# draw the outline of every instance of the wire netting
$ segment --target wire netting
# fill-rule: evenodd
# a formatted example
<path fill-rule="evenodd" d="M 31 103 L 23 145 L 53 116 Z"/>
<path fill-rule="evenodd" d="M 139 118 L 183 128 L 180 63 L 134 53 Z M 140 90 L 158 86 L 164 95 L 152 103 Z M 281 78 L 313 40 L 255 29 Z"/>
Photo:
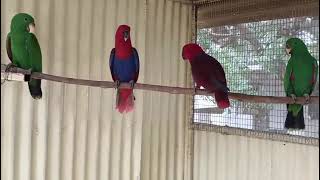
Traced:
<path fill-rule="evenodd" d="M 210 55 L 216 58 L 222 65 L 225 71 L 229 89 L 233 92 L 255 95 L 274 96 L 285 96 L 283 83 L 283 79 L 286 65 L 290 57 L 285 54 L 285 43 L 288 38 L 293 37 L 299 37 L 305 42 L 311 54 L 319 61 L 319 16 L 303 16 L 301 17 L 295 17 L 267 20 L 201 28 L 197 29 L 197 43 Z M 286 118 L 287 112 L 285 104 L 270 104 L 241 102 L 231 100 L 231 107 L 224 110 L 218 109 L 214 99 L 210 96 L 204 96 L 196 95 L 194 98 L 194 106 L 193 123 L 202 124 L 233 127 L 238 128 L 264 132 L 270 132 L 278 134 L 288 134 L 301 136 L 319 138 L 319 104 L 304 105 L 305 130 L 288 130 L 284 128 L 284 123 Z M 319 95 L 319 84 L 318 81 L 312 95 Z"/>

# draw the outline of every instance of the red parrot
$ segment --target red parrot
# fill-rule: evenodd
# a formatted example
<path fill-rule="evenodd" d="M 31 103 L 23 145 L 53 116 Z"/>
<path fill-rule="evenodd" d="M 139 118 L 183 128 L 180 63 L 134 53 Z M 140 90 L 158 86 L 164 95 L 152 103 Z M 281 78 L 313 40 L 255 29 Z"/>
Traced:
<path fill-rule="evenodd" d="M 110 55 L 109 64 L 112 77 L 114 82 L 117 82 L 117 97 L 116 108 L 120 113 L 124 113 L 132 111 L 134 107 L 134 102 L 135 98 L 133 94 L 133 88 L 138 79 L 140 66 L 139 61 L 138 53 L 136 49 L 132 47 L 130 36 L 130 27 L 126 25 L 120 25 L 116 31 L 115 40 L 115 48 L 113 48 Z M 131 85 L 131 89 L 118 89 L 120 82 L 129 82 Z"/>
<path fill-rule="evenodd" d="M 230 107 L 230 103 L 228 97 L 228 93 L 229 89 L 228 89 L 226 80 L 224 70 L 220 63 L 214 58 L 205 53 L 200 46 L 194 43 L 189 43 L 184 46 L 182 52 L 182 58 L 185 60 L 189 60 L 191 66 L 192 74 L 194 80 L 196 84 L 196 88 L 204 87 L 207 91 L 214 94 L 218 107 L 222 109 Z"/>

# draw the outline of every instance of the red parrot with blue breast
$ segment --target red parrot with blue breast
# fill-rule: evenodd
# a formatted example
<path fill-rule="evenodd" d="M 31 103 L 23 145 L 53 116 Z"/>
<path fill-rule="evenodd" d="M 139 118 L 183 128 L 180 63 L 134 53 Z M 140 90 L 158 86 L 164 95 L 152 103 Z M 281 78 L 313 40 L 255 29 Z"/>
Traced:
<path fill-rule="evenodd" d="M 116 31 L 115 40 L 115 48 L 113 48 L 110 55 L 109 64 L 110 69 L 113 81 L 117 83 L 117 93 L 116 108 L 120 113 L 124 113 L 132 111 L 134 107 L 134 102 L 135 98 L 133 94 L 133 88 L 138 79 L 140 66 L 138 53 L 136 49 L 132 46 L 130 36 L 130 27 L 127 25 L 120 25 Z M 121 82 L 126 82 L 131 84 L 131 89 L 120 89 L 118 88 Z"/>
<path fill-rule="evenodd" d="M 182 52 L 182 56 L 184 60 L 189 60 L 191 67 L 192 75 L 194 80 L 196 84 L 196 88 L 204 87 L 206 91 L 214 93 L 215 99 L 219 109 L 229 108 L 230 104 L 228 97 L 228 93 L 229 89 L 228 89 L 226 80 L 224 70 L 220 63 L 214 58 L 205 53 L 200 46 L 194 43 L 189 43 L 184 46 Z"/>

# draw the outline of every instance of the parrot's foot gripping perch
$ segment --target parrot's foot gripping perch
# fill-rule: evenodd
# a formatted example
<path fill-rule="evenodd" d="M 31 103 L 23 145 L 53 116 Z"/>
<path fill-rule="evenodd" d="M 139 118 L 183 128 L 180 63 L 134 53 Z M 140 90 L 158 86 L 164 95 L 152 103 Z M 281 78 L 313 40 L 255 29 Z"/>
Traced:
<path fill-rule="evenodd" d="M 135 83 L 132 79 L 130 82 L 129 80 L 130 86 L 133 90 L 134 89 Z M 133 101 L 135 101 L 135 97 L 136 96 L 132 95 Z"/>
<path fill-rule="evenodd" d="M 12 73 L 16 73 L 16 68 L 17 68 L 19 67 L 12 63 L 9 63 L 6 67 L 4 71 L 4 81 L 1 81 L 1 84 L 3 84 L 7 81 L 11 81 L 9 77 L 9 74 Z M 28 69 L 26 72 L 26 74 L 24 74 L 24 81 L 30 81 L 31 77 L 32 69 Z M 20 79 L 22 78 L 19 78 L 19 81 L 21 81 Z"/>
<path fill-rule="evenodd" d="M 200 90 L 200 86 L 196 85 L 195 85 L 193 93 L 195 94 L 193 95 L 196 95 L 198 90 Z"/>
<path fill-rule="evenodd" d="M 292 100 L 293 99 L 295 105 L 297 99 L 296 95 L 292 94 L 291 95 Z"/>
<path fill-rule="evenodd" d="M 13 68 L 17 68 L 17 66 L 12 63 L 8 64 L 5 70 L 6 73 L 11 72 L 11 71 Z M 27 72 L 28 70 L 28 74 L 25 74 L 24 77 L 24 81 L 30 81 L 31 77 L 32 69 L 28 69 Z"/>
<path fill-rule="evenodd" d="M 115 81 L 116 85 L 115 89 L 118 89 L 119 88 L 121 83 L 119 82 L 121 81 L 117 80 Z M 131 88 L 133 89 L 135 85 L 135 82 L 133 81 L 129 81 L 130 87 Z"/>
<path fill-rule="evenodd" d="M 195 96 L 196 94 L 197 96 L 197 93 L 199 89 L 200 88 L 195 87 L 193 92 Z"/>
<path fill-rule="evenodd" d="M 115 81 L 116 85 L 115 89 L 118 89 L 120 85 L 120 81 L 117 80 Z"/>
<path fill-rule="evenodd" d="M 10 72 L 12 68 L 18 67 L 12 63 L 9 63 L 5 69 L 5 72 Z"/>
<path fill-rule="evenodd" d="M 132 79 L 130 82 L 129 80 L 130 86 L 132 89 L 133 89 L 135 85 L 135 83 Z"/>
<path fill-rule="evenodd" d="M 4 75 L 4 79 L 5 80 L 1 81 L 1 85 L 5 83 L 7 81 L 9 81 L 9 77 L 8 79 L 9 76 L 9 72 L 11 72 L 11 69 L 15 67 L 17 67 L 12 63 L 10 63 L 6 66 Z"/>
<path fill-rule="evenodd" d="M 304 94 L 305 100 L 305 104 L 309 104 L 310 100 L 310 98 L 309 94 Z"/>

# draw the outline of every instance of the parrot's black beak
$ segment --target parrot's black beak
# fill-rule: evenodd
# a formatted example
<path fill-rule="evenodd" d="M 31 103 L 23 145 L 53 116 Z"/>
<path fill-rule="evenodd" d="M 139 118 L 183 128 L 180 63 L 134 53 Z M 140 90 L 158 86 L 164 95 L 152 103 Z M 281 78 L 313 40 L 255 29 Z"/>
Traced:
<path fill-rule="evenodd" d="M 183 60 L 187 60 L 187 58 L 185 56 L 184 50 L 183 48 L 182 55 Z"/>
<path fill-rule="evenodd" d="M 124 31 L 124 39 L 126 42 L 129 38 L 129 31 Z"/>
<path fill-rule="evenodd" d="M 183 59 L 184 61 L 185 59 L 184 52 L 184 48 L 183 47 L 181 55 Z"/>

